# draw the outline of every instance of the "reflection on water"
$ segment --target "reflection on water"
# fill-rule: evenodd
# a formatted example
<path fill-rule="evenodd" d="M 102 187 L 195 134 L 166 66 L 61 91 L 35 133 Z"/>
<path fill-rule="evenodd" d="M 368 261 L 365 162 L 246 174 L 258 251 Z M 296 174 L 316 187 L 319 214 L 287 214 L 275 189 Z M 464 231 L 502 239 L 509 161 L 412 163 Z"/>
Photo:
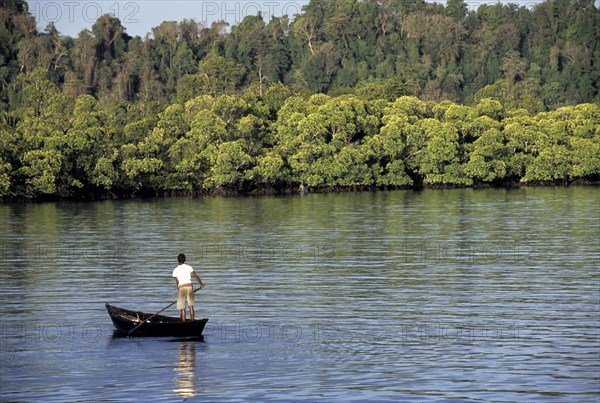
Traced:
<path fill-rule="evenodd" d="M 160 199 L 80 203 L 0 204 L 0 401 L 167 401 L 287 401 L 292 400 L 359 401 L 523 401 L 598 402 L 600 319 L 599 237 L 600 233 L 599 187 L 581 188 L 531 188 L 507 191 L 500 189 L 310 195 L 299 197 L 222 199 Z M 197 297 L 197 316 L 210 318 L 203 340 L 161 338 L 111 338 L 114 329 L 103 303 L 155 313 L 173 299 L 172 271 L 178 252 L 184 252 L 207 286 Z M 175 307 L 164 314 L 179 316 Z"/>
<path fill-rule="evenodd" d="M 179 345 L 177 365 L 174 367 L 175 375 L 175 383 L 176 387 L 172 390 L 183 399 L 187 399 L 196 396 L 196 376 L 195 372 L 196 364 L 196 342 L 186 340 L 182 340 Z"/>

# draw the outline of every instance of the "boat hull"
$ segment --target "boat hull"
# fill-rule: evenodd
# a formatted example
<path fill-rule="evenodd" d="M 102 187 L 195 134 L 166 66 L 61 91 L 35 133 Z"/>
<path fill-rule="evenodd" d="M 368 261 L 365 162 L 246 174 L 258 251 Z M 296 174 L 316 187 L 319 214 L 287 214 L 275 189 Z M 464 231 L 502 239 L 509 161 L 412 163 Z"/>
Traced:
<path fill-rule="evenodd" d="M 124 309 L 117 307 L 107 303 L 106 306 L 107 311 L 118 333 L 125 335 L 144 337 L 200 337 L 208 320 L 207 318 L 191 321 L 182 322 L 179 318 L 157 315 L 153 317 L 148 321 L 152 314 Z M 130 334 L 129 332 L 141 323 L 145 322 Z"/>

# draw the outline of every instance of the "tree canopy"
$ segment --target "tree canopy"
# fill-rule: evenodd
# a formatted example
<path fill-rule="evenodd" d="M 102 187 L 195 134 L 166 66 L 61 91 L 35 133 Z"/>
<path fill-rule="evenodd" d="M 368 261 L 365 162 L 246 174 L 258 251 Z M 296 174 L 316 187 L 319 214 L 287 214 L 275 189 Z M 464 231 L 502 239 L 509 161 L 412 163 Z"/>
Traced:
<path fill-rule="evenodd" d="M 252 15 L 230 29 L 222 22 L 206 27 L 194 21 L 164 22 L 144 38 L 129 36 L 118 19 L 105 14 L 76 38 L 62 36 L 51 23 L 44 32 L 38 32 L 24 0 L 7 0 L 0 7 L 0 198 L 89 197 L 93 196 L 209 192 L 221 189 L 236 192 L 306 188 L 384 188 L 434 186 L 484 186 L 511 183 L 563 183 L 598 180 L 600 173 L 600 14 L 591 0 L 548 0 L 529 9 L 512 5 L 483 5 L 470 12 L 463 1 L 449 0 L 446 6 L 418 1 L 312 0 L 299 16 L 264 19 Z"/>
<path fill-rule="evenodd" d="M 129 36 L 117 17 L 101 15 L 90 30 L 84 30 L 75 38 L 62 36 L 51 22 L 43 32 L 38 32 L 25 0 L 6 0 L 0 7 L 0 79 L 3 84 L 0 96 L 0 110 L 11 115 L 24 106 L 17 75 L 42 67 L 49 71 L 49 79 L 71 97 L 89 93 L 104 102 L 157 102 L 163 105 L 185 101 L 201 94 L 233 93 L 254 88 L 261 94 L 271 85 L 281 82 L 297 93 L 324 93 L 335 95 L 351 92 L 391 100 L 403 95 L 439 102 L 444 100 L 473 105 L 485 98 L 498 100 L 507 109 L 523 108 L 535 113 L 581 103 L 600 102 L 600 14 L 593 0 L 547 0 L 530 8 L 509 4 L 480 5 L 476 10 L 469 10 L 463 0 L 449 0 L 445 6 L 421 0 L 311 0 L 300 15 L 275 17 L 265 22 L 261 15 L 245 17 L 241 23 L 232 27 L 223 22 L 215 22 L 210 26 L 191 20 L 163 22 L 143 38 Z"/>

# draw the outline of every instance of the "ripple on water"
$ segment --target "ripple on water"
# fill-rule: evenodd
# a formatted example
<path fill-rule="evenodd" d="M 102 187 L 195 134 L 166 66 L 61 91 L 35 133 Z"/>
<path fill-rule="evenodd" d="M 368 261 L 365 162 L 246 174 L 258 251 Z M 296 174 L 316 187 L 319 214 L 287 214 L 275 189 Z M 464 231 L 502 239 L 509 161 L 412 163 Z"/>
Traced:
<path fill-rule="evenodd" d="M 219 199 L 163 199 L 89 203 L 0 205 L 0 342 L 0 400 L 64 401 L 191 400 L 327 400 L 488 401 L 597 401 L 600 365 L 598 245 L 599 223 L 598 188 L 366 193 L 275 198 Z M 197 315 L 210 317 L 203 340 L 115 338 L 103 303 L 155 312 L 174 300 L 176 289 L 171 274 L 174 256 L 184 250 L 208 287 L 197 294 Z M 177 316 L 174 306 L 166 313 Z"/>

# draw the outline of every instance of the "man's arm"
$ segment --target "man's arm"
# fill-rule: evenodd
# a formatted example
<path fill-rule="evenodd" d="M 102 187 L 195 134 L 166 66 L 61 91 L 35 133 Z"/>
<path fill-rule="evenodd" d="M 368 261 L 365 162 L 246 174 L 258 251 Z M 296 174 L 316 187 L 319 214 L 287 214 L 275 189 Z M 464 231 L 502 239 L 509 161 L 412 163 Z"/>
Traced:
<path fill-rule="evenodd" d="M 205 288 L 205 286 L 199 277 L 196 272 L 192 272 L 192 275 L 195 277 L 199 284 L 201 289 Z"/>
<path fill-rule="evenodd" d="M 177 285 L 178 288 L 179 286 L 179 282 L 177 277 L 174 277 Z"/>

